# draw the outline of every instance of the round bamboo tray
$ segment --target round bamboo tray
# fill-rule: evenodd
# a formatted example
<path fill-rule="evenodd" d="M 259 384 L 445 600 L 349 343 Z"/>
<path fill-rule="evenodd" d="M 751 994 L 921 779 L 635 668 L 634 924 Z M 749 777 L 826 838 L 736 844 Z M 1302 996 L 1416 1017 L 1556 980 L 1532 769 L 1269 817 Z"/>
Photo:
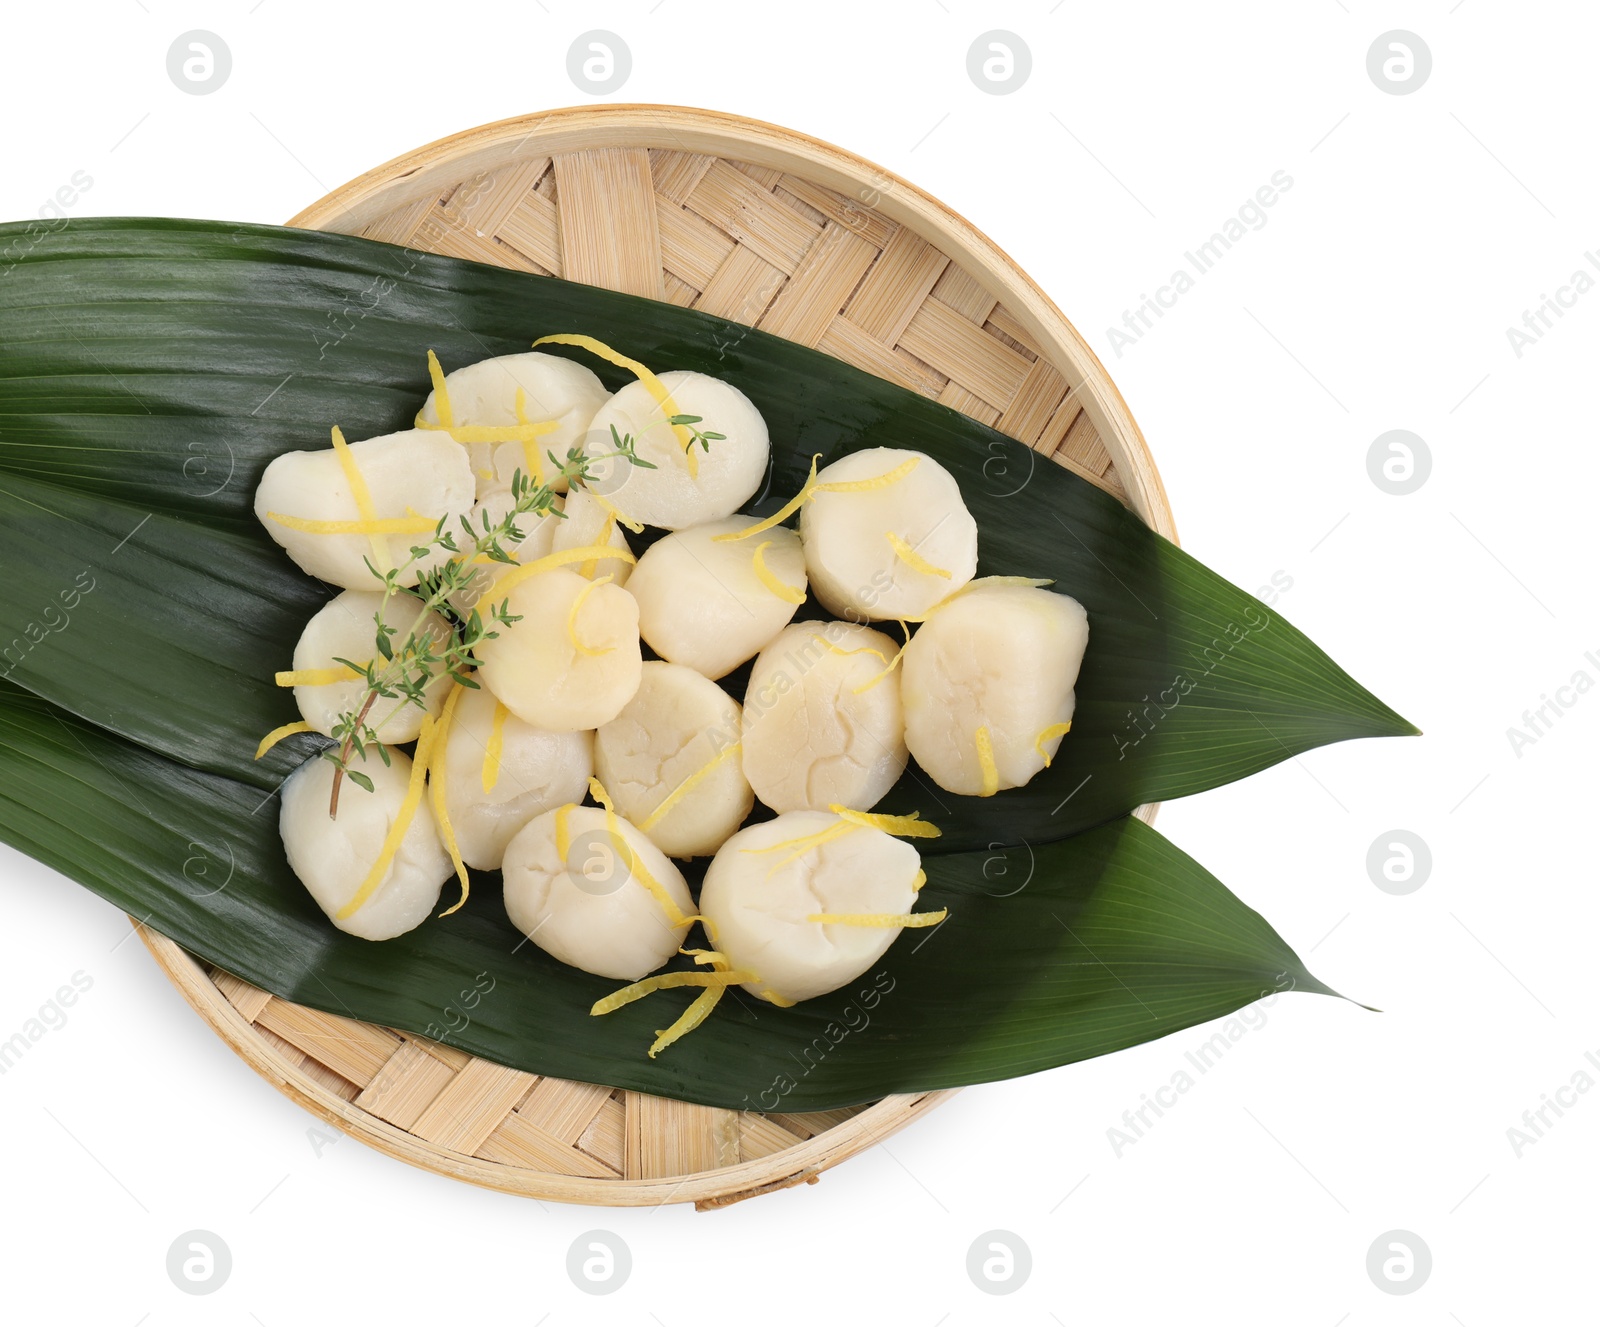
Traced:
<path fill-rule="evenodd" d="M 546 273 L 709 311 L 804 343 L 929 396 L 995 427 L 1117 496 L 1160 534 L 1176 538 L 1171 511 L 1146 444 L 1105 368 L 1052 302 L 1001 250 L 961 217 L 911 184 L 859 157 L 796 132 L 726 114 L 662 106 L 598 106 L 546 112 L 474 129 L 416 150 L 349 183 L 298 214 L 290 225 L 339 231 L 535 273 Z M 415 1166 L 478 1185 L 543 1199 L 615 1205 L 691 1202 L 704 1209 L 806 1181 L 918 1118 L 952 1093 L 894 1096 L 863 1107 L 823 1113 L 765 1115 L 711 1108 L 513 1071 L 422 1038 L 297 1006 L 202 964 L 169 940 L 140 926 L 147 947 L 190 1004 L 249 1065 L 291 1099 L 353 1137 Z"/>

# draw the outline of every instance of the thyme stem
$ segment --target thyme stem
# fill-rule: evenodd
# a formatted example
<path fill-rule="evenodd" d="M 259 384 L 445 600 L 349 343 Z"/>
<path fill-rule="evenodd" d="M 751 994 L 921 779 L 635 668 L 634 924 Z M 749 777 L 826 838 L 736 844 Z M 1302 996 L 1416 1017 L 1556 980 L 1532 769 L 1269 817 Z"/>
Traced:
<path fill-rule="evenodd" d="M 379 730 L 410 704 L 427 710 L 427 691 L 442 671 L 462 685 L 476 687 L 469 675 L 476 665 L 475 650 L 481 643 L 499 636 L 473 603 L 458 607 L 452 601 L 470 592 L 481 571 L 480 557 L 492 563 L 518 564 L 511 550 L 526 538 L 517 523 L 521 516 L 565 516 L 554 508 L 554 483 L 564 478 L 571 487 L 588 483 L 597 464 L 621 458 L 636 466 L 655 468 L 636 454 L 633 438 L 612 430 L 614 451 L 592 456 L 571 447 L 564 462 L 549 454 L 556 471 L 552 480 L 535 486 L 519 469 L 512 478 L 513 508 L 496 523 L 484 512 L 479 529 L 466 515 L 459 518 L 464 540 L 460 545 L 445 516 L 425 544 L 412 547 L 406 561 L 387 573 L 379 573 L 369 558 L 368 565 L 383 582 L 382 599 L 375 617 L 375 650 L 364 670 L 363 699 L 358 709 L 342 713 L 331 731 L 337 746 L 322 753 L 335 766 L 328 815 L 336 819 L 342 781 L 346 777 L 372 792 L 371 778 L 349 766 L 353 756 L 364 760 L 371 745 L 387 765 L 390 759 Z M 437 568 L 417 576 L 419 610 L 403 638 L 387 622 L 389 605 L 402 590 L 399 577 L 441 548 L 454 555 Z M 508 598 L 489 609 L 488 621 L 509 628 L 519 617 L 510 613 Z M 379 697 L 400 700 L 376 726 L 367 720 Z M 444 619 L 449 630 L 441 639 L 433 622 L 435 614 Z"/>

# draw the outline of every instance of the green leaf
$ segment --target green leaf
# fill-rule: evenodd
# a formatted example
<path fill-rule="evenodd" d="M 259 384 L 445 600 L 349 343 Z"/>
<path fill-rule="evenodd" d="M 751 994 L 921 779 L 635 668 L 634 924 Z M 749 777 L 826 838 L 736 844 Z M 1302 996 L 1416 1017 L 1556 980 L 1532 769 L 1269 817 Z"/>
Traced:
<path fill-rule="evenodd" d="M 1127 1047 L 1228 1013 L 1285 988 L 1329 994 L 1267 923 L 1194 862 L 1138 820 L 1122 819 L 1057 844 L 930 857 L 918 909 L 950 908 L 950 920 L 928 931 L 905 931 L 875 968 L 841 991 L 782 1011 L 731 992 L 699 1029 L 651 1061 L 645 1053 L 655 1034 L 687 1007 L 693 991 L 660 992 L 603 1018 L 588 1015 L 591 1003 L 620 985 L 563 966 L 525 942 L 505 917 L 496 879 L 475 889 L 469 909 L 384 943 L 363 942 L 334 929 L 287 869 L 277 831 L 276 803 L 253 786 L 186 767 L 104 732 L 15 687 L 0 682 L 0 838 L 72 877 L 193 952 L 265 989 L 318 1009 L 424 1034 L 525 1071 L 614 1085 L 731 1108 L 807 1111 L 1029 1073 Z"/>
<path fill-rule="evenodd" d="M 928 452 L 954 473 L 980 526 L 981 573 L 1045 576 L 1086 605 L 1092 629 L 1073 728 L 1053 766 L 1025 788 L 988 801 L 944 794 L 913 769 L 881 810 L 919 809 L 946 829 L 937 851 L 959 852 L 995 842 L 1046 842 L 1119 816 L 1140 803 L 1202 791 L 1327 742 L 1415 731 L 1284 619 L 1151 532 L 1107 494 L 972 419 L 789 341 L 666 304 L 332 234 L 194 221 L 86 220 L 33 240 L 0 281 L 5 372 L 0 385 L 0 673 L 107 729 L 190 766 L 269 791 L 308 747 L 291 739 L 257 765 L 251 758 L 258 736 L 295 716 L 291 698 L 272 684 L 305 620 L 329 593 L 296 570 L 255 523 L 250 501 L 263 466 L 284 450 L 325 447 L 333 423 L 356 439 L 409 426 L 426 393 L 425 351 L 434 347 L 447 369 L 526 348 L 537 334 L 573 331 L 595 335 L 659 369 L 699 369 L 732 381 L 761 408 L 773 436 L 773 473 L 753 510 L 773 511 L 801 486 L 813 452 L 825 463 L 864 445 L 905 446 Z M 627 375 L 599 362 L 591 365 L 613 387 Z M 0 247 L 22 227 L 0 227 Z"/>

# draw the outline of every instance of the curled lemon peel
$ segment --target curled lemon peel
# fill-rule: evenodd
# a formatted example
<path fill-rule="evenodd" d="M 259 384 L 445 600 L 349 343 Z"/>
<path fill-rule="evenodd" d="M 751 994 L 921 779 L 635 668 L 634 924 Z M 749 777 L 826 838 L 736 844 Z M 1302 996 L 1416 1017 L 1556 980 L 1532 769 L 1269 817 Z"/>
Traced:
<path fill-rule="evenodd" d="M 852 694 L 860 695 L 871 689 L 889 677 L 901 663 L 904 653 L 903 647 L 895 655 L 888 665 L 866 682 L 857 687 L 852 689 Z"/>
<path fill-rule="evenodd" d="M 598 533 L 591 546 L 610 546 L 611 536 L 616 527 L 616 517 L 614 509 L 608 509 Z M 579 569 L 579 574 L 587 579 L 593 579 L 598 569 L 599 558 L 587 560 Z M 613 578 L 608 576 L 608 580 Z"/>
<path fill-rule="evenodd" d="M 780 1008 L 793 1008 L 797 1002 L 784 996 L 769 988 L 765 988 L 758 992 L 759 997 Z"/>
<path fill-rule="evenodd" d="M 323 535 L 364 534 L 371 536 L 395 534 L 419 534 L 433 531 L 438 524 L 437 520 L 421 516 L 364 519 L 349 521 L 308 519 L 275 512 L 267 512 L 268 519 L 287 528 L 306 533 Z"/>
<path fill-rule="evenodd" d="M 481 787 L 486 794 L 492 792 L 498 781 L 503 753 L 505 724 L 510 712 L 505 705 L 496 701 L 481 771 Z"/>
<path fill-rule="evenodd" d="M 712 536 L 711 542 L 731 542 L 753 537 L 777 526 L 801 508 L 811 497 L 816 484 L 818 454 L 812 456 L 809 476 L 796 496 L 773 514 L 741 530 L 724 533 Z"/>
<path fill-rule="evenodd" d="M 663 412 L 664 419 L 671 419 L 681 414 L 669 391 L 656 374 L 643 364 L 621 354 L 597 338 L 575 334 L 555 334 L 539 338 L 532 343 L 534 348 L 546 344 L 562 344 L 582 348 L 609 362 L 634 374 Z M 693 439 L 685 425 L 671 425 L 675 437 L 685 456 L 690 478 L 698 478 L 698 462 L 693 449 Z"/>
<path fill-rule="evenodd" d="M 894 531 L 886 531 L 885 536 L 896 556 L 917 572 L 942 578 L 948 580 L 953 578 L 953 574 L 950 570 L 936 566 L 924 558 L 910 545 Z"/>
<path fill-rule="evenodd" d="M 566 623 L 566 634 L 575 651 L 586 657 L 598 657 L 614 650 L 614 646 L 596 648 L 584 644 L 578 636 L 577 627 L 578 616 L 590 594 L 599 587 L 612 581 L 612 576 L 608 575 L 595 580 L 589 581 L 574 599 L 569 611 Z"/>
<path fill-rule="evenodd" d="M 679 970 L 645 978 L 598 1000 L 591 1008 L 590 1013 L 596 1016 L 611 1012 L 658 990 L 689 986 L 728 986 L 756 980 L 755 974 L 741 970 L 702 972 Z"/>
<path fill-rule="evenodd" d="M 812 914 L 807 917 L 808 922 L 827 925 L 844 925 L 868 928 L 920 928 L 938 925 L 948 917 L 948 909 L 941 909 L 933 912 L 898 914 Z"/>
<path fill-rule="evenodd" d="M 665 1029 L 659 1029 L 647 1054 L 652 1058 L 702 1024 L 714 1009 L 728 988 L 734 985 L 760 981 L 754 972 L 733 969 L 726 956 L 717 950 L 681 949 L 680 953 L 693 958 L 697 964 L 711 966 L 712 972 L 686 970 L 657 974 L 629 985 L 596 1002 L 590 1009 L 591 1016 L 607 1014 L 658 990 L 686 987 L 704 988 L 679 1018 Z"/>
<path fill-rule="evenodd" d="M 517 565 L 496 580 L 492 588 L 497 597 L 505 595 L 524 581 L 544 572 L 599 557 L 616 558 L 628 563 L 637 561 L 630 550 L 607 547 L 586 546 L 552 553 L 528 563 Z"/>
<path fill-rule="evenodd" d="M 860 828 L 871 828 L 902 837 L 923 838 L 940 837 L 941 830 L 914 813 L 908 816 L 881 815 L 853 810 L 834 803 L 828 809 L 838 818 L 834 823 L 812 833 L 760 847 L 741 849 L 745 853 L 760 854 L 790 849 L 789 853 L 768 869 L 768 877 L 807 854 Z"/>
<path fill-rule="evenodd" d="M 470 891 L 470 880 L 446 806 L 443 781 L 435 776 L 438 771 L 429 768 L 428 787 L 431 804 L 442 840 L 461 886 L 461 895 L 454 905 L 438 915 L 449 916 L 461 908 L 467 901 Z M 456 706 L 465 688 L 454 682 L 440 714 L 430 755 L 430 766 L 442 757 L 445 743 L 452 726 Z"/>
<path fill-rule="evenodd" d="M 702 915 L 698 915 L 694 918 L 701 923 L 713 946 L 719 946 L 718 929 L 712 918 Z M 680 952 L 695 954 L 714 951 L 685 950 Z"/>
<path fill-rule="evenodd" d="M 564 866 L 570 851 L 571 842 L 568 821 L 570 813 L 577 804 L 567 803 L 557 809 L 554 822 L 556 851 Z"/>
<path fill-rule="evenodd" d="M 877 829 L 894 836 L 914 838 L 936 838 L 941 836 L 941 830 L 931 823 L 921 819 L 920 813 L 914 812 L 905 816 L 878 814 L 851 809 L 839 804 L 831 804 L 829 810 L 846 822 L 854 825 Z"/>
<path fill-rule="evenodd" d="M 644 524 L 627 516 L 605 496 L 591 489 L 586 489 L 589 494 L 600 506 L 614 517 L 616 522 L 622 525 L 635 534 L 642 534 L 646 528 Z"/>
<path fill-rule="evenodd" d="M 329 685 L 350 680 L 364 675 L 367 664 L 363 664 L 359 669 L 346 664 L 340 664 L 332 667 L 281 671 L 274 673 L 275 685 L 281 688 Z"/>
<path fill-rule="evenodd" d="M 789 848 L 794 850 L 770 867 L 767 873 L 769 878 L 787 865 L 814 850 L 851 832 L 859 826 L 841 819 L 833 824 L 813 833 L 759 848 L 742 849 L 749 853 L 763 853 Z"/>
<path fill-rule="evenodd" d="M 979 726 L 975 734 L 975 742 L 982 780 L 980 796 L 987 797 L 995 795 L 999 790 L 999 773 L 994 754 L 991 736 L 987 726 Z"/>
<path fill-rule="evenodd" d="M 378 518 L 368 485 L 339 427 L 335 424 L 331 431 L 332 446 L 356 506 L 361 523 L 376 523 Z M 392 570 L 393 564 L 387 541 L 379 536 L 378 532 L 362 531 L 368 533 L 374 565 L 380 575 Z"/>
<path fill-rule="evenodd" d="M 346 920 L 362 907 L 376 890 L 387 872 L 415 815 L 425 793 L 427 764 L 431 756 L 437 728 L 433 716 L 424 716 L 421 733 L 418 740 L 407 790 L 401 806 L 386 835 L 378 856 L 354 895 L 335 916 L 336 921 Z"/>
<path fill-rule="evenodd" d="M 727 988 L 725 984 L 708 987 L 693 1001 L 685 1012 L 667 1028 L 657 1030 L 657 1037 L 647 1052 L 649 1058 L 655 1058 L 660 1052 L 702 1024 L 720 1001 Z"/>
<path fill-rule="evenodd" d="M 884 488 L 904 478 L 920 461 L 920 456 L 912 457 L 884 474 L 867 479 L 852 481 L 836 481 L 819 484 L 817 480 L 817 463 L 820 457 L 820 453 L 813 455 L 808 477 L 795 497 L 773 514 L 742 530 L 724 533 L 712 537 L 712 542 L 731 542 L 751 537 L 773 528 L 789 518 L 818 493 L 843 493 L 869 491 Z"/>
<path fill-rule="evenodd" d="M 1038 735 L 1035 742 L 1035 748 L 1043 759 L 1046 768 L 1050 767 L 1053 757 L 1045 749 L 1045 744 L 1052 739 L 1064 736 L 1071 731 L 1072 725 L 1070 720 L 1050 725 L 1043 729 Z"/>
<path fill-rule="evenodd" d="M 637 825 L 640 830 L 647 833 L 661 822 L 688 794 L 726 761 L 741 751 L 742 743 L 734 742 L 722 748 L 711 759 L 687 776 Z"/>
<path fill-rule="evenodd" d="M 905 622 L 924 623 L 936 612 L 960 598 L 976 590 L 991 587 L 1006 587 L 1041 588 L 1054 584 L 1054 580 L 1016 576 L 996 575 L 974 579 L 942 599 L 920 617 L 908 617 Z"/>
<path fill-rule="evenodd" d="M 846 648 L 838 645 L 824 636 L 814 633 L 810 639 L 823 643 L 830 652 L 842 656 L 852 656 L 865 653 L 874 654 L 880 661 L 884 661 L 886 657 L 881 649 L 872 645 L 850 648 Z"/>
<path fill-rule="evenodd" d="M 665 1029 L 657 1029 L 657 1037 L 647 1053 L 653 1059 L 658 1053 L 701 1025 L 714 1009 L 728 988 L 724 986 L 711 986 L 702 991 L 679 1018 Z M 679 950 L 701 964 L 709 964 L 716 971 L 727 972 L 732 968 L 725 956 L 715 950 Z"/>
<path fill-rule="evenodd" d="M 263 737 L 256 750 L 253 759 L 258 760 L 279 743 L 288 737 L 300 733 L 313 731 L 312 724 L 303 720 L 286 724 L 272 730 Z"/>
<path fill-rule="evenodd" d="M 684 914 L 666 889 L 645 866 L 621 833 L 620 821 L 610 797 L 598 778 L 590 776 L 589 785 L 590 793 L 605 811 L 607 831 L 619 860 L 627 864 L 629 872 L 651 893 L 666 915 L 669 923 L 673 928 L 687 927 L 697 918 Z"/>
<path fill-rule="evenodd" d="M 832 481 L 814 486 L 814 492 L 849 493 L 879 490 L 890 486 L 908 476 L 920 462 L 922 456 L 914 455 L 883 474 L 865 479 L 849 481 Z"/>
<path fill-rule="evenodd" d="M 787 603 L 798 605 L 805 601 L 806 589 L 789 585 L 778 577 L 767 567 L 764 557 L 764 551 L 776 542 L 768 540 L 757 545 L 752 555 L 752 566 L 755 574 L 765 588 L 776 597 Z"/>
<path fill-rule="evenodd" d="M 865 682 L 852 689 L 852 694 L 860 695 L 881 683 L 899 667 L 905 655 L 905 645 L 909 643 L 910 632 L 905 622 L 901 620 L 900 624 L 906 635 L 906 643 L 901 645 L 887 663 L 885 667 Z M 883 658 L 881 651 L 864 646 L 862 650 L 851 651 L 847 653 L 857 653 L 867 651 L 877 654 L 879 658 Z"/>
<path fill-rule="evenodd" d="M 808 834 L 758 847 L 744 848 L 740 851 L 749 854 L 763 854 L 801 845 L 811 844 L 830 836 L 836 836 L 841 827 L 838 823 Z"/>
<path fill-rule="evenodd" d="M 927 882 L 927 876 L 925 870 L 919 869 L 912 885 L 912 890 L 914 894 L 918 894 Z"/>
<path fill-rule="evenodd" d="M 434 395 L 435 409 L 439 419 L 439 426 L 448 431 L 454 427 L 454 413 L 442 367 L 435 352 L 430 348 L 427 352 L 427 363 Z"/>
<path fill-rule="evenodd" d="M 463 445 L 518 442 L 523 444 L 525 460 L 529 457 L 528 447 L 535 445 L 533 440 L 552 432 L 559 426 L 557 421 L 526 422 L 513 425 L 457 425 L 446 429 L 443 425 L 419 421 L 417 427 L 424 430 L 449 432 L 452 438 Z M 536 473 L 535 482 L 543 483 Z M 493 477 L 493 472 L 485 472 L 487 477 Z"/>
<path fill-rule="evenodd" d="M 539 486 L 544 486 L 545 480 L 543 461 L 537 442 L 538 437 L 556 428 L 555 421 L 550 421 L 548 427 L 539 426 L 536 431 L 526 416 L 526 392 L 519 386 L 514 395 L 514 411 L 519 431 L 527 430 L 526 434 L 517 439 L 521 445 L 524 459 L 534 483 Z"/>
<path fill-rule="evenodd" d="M 457 425 L 443 370 L 435 353 L 431 348 L 427 353 L 429 372 L 438 422 L 428 421 L 420 411 L 414 421 L 414 427 L 422 430 L 447 432 L 455 441 L 463 445 L 520 442 L 536 483 L 543 484 L 542 470 L 534 440 L 559 428 L 559 420 L 530 422 L 525 414 L 526 394 L 522 388 L 516 388 L 514 407 L 517 422 L 514 426 L 494 425 Z M 494 478 L 494 471 L 480 472 L 486 478 Z"/>

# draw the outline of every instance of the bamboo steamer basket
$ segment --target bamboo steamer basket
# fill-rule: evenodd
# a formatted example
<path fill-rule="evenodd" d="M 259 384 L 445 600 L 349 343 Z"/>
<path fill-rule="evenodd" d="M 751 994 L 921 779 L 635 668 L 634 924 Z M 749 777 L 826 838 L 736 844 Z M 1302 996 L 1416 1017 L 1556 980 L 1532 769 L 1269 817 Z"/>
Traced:
<path fill-rule="evenodd" d="M 1176 539 L 1172 513 L 1145 442 L 1104 366 L 1045 294 L 979 230 L 921 190 L 862 158 L 797 132 L 727 114 L 667 106 L 617 105 L 572 108 L 505 120 L 421 147 L 335 190 L 289 222 L 592 284 L 708 311 L 806 344 L 935 399 L 1028 444 L 1038 460 L 1059 464 L 1116 495 L 1158 533 Z M 295 1005 L 203 964 L 171 941 L 139 925 L 145 945 L 188 1002 L 253 1069 L 292 1100 L 363 1143 L 436 1174 L 542 1200 L 633 1206 L 692 1201 L 703 1210 L 804 1182 L 916 1120 L 953 1092 L 893 1096 L 861 1107 L 813 1114 L 765 1114 L 719 1109 L 513 1071 L 426 1039 Z"/>

